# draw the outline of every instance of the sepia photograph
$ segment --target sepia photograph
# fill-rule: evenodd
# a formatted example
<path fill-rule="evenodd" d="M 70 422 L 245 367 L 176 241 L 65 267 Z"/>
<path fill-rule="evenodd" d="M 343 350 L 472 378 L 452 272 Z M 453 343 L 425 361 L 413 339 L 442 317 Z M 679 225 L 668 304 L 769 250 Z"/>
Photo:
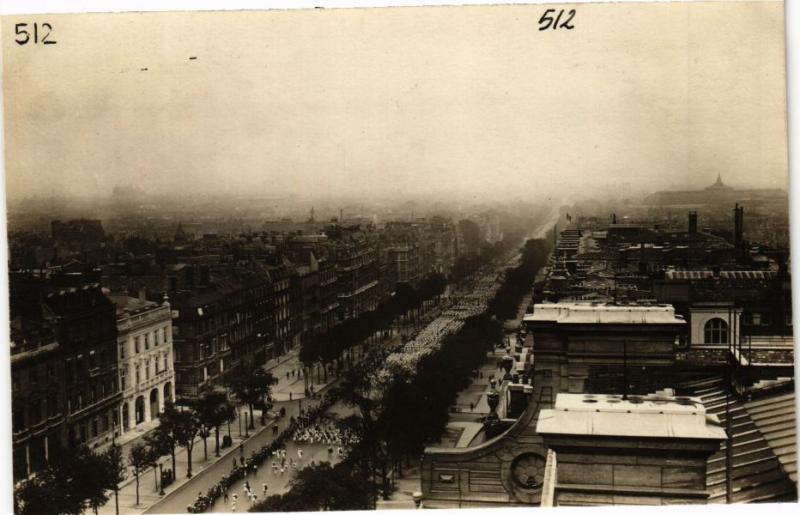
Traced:
<path fill-rule="evenodd" d="M 786 6 L 782 0 L 459 4 L 314 7 L 92 12 L 80 9 L 0 16 L 4 192 L 3 303 L 2 421 L 7 464 L 0 513 L 98 515 L 500 508 L 660 506 L 797 503 L 797 422 L 791 271 Z"/>

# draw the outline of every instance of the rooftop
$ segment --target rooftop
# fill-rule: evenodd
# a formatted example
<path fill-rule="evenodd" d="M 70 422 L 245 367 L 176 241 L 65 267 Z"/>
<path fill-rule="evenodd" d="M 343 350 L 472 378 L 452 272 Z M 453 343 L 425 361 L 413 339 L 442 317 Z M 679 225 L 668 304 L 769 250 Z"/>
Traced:
<path fill-rule="evenodd" d="M 539 304 L 534 305 L 533 313 L 524 316 L 523 322 L 554 322 L 560 324 L 687 324 L 684 319 L 676 315 L 673 306 L 664 304 L 652 305 L 625 305 L 597 302 L 590 303 L 573 303 Z"/>
<path fill-rule="evenodd" d="M 126 295 L 114 295 L 112 294 L 107 297 L 115 304 L 118 314 L 125 312 L 132 314 L 143 311 L 159 307 L 158 303 Z"/>
<path fill-rule="evenodd" d="M 630 396 L 624 401 L 620 395 L 558 394 L 553 409 L 541 410 L 537 423 L 536 431 L 540 434 L 640 437 L 649 438 L 670 438 L 725 439 L 725 432 L 715 415 L 707 415 L 700 398 L 670 396 L 666 395 Z"/>

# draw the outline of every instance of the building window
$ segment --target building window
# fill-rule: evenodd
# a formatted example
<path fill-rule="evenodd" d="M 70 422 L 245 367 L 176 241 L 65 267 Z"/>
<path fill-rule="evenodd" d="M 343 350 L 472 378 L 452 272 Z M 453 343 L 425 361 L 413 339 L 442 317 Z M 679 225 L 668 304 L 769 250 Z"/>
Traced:
<path fill-rule="evenodd" d="M 704 330 L 704 343 L 709 344 L 728 344 L 728 324 L 723 320 L 719 318 L 714 318 L 706 322 Z"/>
<path fill-rule="evenodd" d="M 149 333 L 146 333 L 143 337 L 145 350 L 149 350 L 149 345 L 150 337 Z"/>
<path fill-rule="evenodd" d="M 121 359 L 125 359 L 125 345 L 124 343 L 119 345 L 119 358 Z"/>
<path fill-rule="evenodd" d="M 134 339 L 134 350 L 137 355 L 139 352 L 139 338 L 137 335 Z"/>

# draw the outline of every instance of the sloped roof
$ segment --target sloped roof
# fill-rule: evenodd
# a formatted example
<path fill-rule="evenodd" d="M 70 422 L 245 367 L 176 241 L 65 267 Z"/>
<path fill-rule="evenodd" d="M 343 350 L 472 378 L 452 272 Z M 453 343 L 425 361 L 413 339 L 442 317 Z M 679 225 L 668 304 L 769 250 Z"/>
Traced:
<path fill-rule="evenodd" d="M 744 404 L 749 415 L 779 460 L 784 470 L 795 483 L 797 483 L 797 438 L 795 418 L 795 396 L 794 391 L 751 401 Z"/>

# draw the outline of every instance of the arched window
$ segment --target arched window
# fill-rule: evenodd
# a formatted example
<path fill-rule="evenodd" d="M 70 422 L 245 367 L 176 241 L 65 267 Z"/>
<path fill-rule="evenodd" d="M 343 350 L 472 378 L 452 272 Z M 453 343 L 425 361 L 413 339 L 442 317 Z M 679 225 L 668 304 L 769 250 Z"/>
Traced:
<path fill-rule="evenodd" d="M 728 344 L 728 324 L 723 320 L 719 318 L 714 318 L 706 322 L 704 329 L 704 343 L 709 344 Z"/>

